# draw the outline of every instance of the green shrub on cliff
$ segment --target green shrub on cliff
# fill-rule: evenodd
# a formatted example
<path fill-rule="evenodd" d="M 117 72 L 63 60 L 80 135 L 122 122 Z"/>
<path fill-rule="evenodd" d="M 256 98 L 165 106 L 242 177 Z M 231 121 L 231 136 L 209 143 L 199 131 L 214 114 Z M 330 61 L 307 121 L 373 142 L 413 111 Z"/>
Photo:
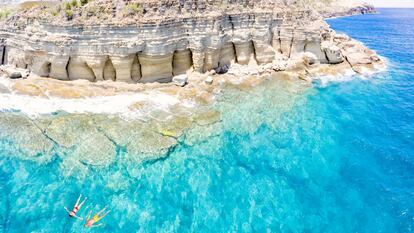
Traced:
<path fill-rule="evenodd" d="M 72 0 L 71 3 L 72 8 L 73 7 L 77 7 L 78 5 L 78 4 L 77 0 Z"/>
<path fill-rule="evenodd" d="M 88 0 L 80 0 L 81 5 L 83 6 L 87 4 L 88 2 Z"/>
<path fill-rule="evenodd" d="M 67 10 L 66 8 L 65 13 L 65 14 L 68 20 L 72 20 L 73 18 L 73 14 L 74 14 L 72 10 Z"/>
<path fill-rule="evenodd" d="M 8 18 L 11 13 L 12 12 L 8 9 L 0 9 L 0 19 L 3 19 Z"/>
<path fill-rule="evenodd" d="M 65 5 L 65 10 L 71 10 L 72 6 L 71 3 L 67 2 Z"/>
<path fill-rule="evenodd" d="M 61 5 L 56 5 L 58 6 L 50 7 L 52 8 L 48 9 L 49 13 L 53 15 L 54 16 L 55 16 L 59 15 L 60 11 L 61 13 L 62 7 Z"/>
<path fill-rule="evenodd" d="M 129 3 L 129 4 L 125 6 L 124 11 L 129 14 L 139 14 L 143 12 L 143 9 L 139 3 Z"/>

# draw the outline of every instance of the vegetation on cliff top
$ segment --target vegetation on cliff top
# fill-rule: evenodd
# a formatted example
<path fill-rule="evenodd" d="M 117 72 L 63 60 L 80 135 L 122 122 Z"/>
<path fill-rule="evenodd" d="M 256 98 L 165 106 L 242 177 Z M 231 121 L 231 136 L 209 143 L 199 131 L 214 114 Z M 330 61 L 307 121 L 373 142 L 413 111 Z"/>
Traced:
<path fill-rule="evenodd" d="M 293 11 L 311 9 L 321 12 L 331 8 L 339 7 L 348 4 L 354 4 L 357 0 L 350 0 L 344 3 L 339 0 L 188 0 L 184 1 L 180 0 L 68 0 L 64 2 L 48 1 L 33 1 L 22 3 L 16 11 L 0 10 L 0 19 L 9 18 L 14 15 L 13 20 L 20 20 L 25 23 L 28 20 L 38 20 L 47 22 L 51 24 L 85 25 L 106 24 L 132 24 L 142 22 L 158 22 L 177 18 L 218 16 L 227 13 L 233 13 L 269 11 L 282 11 L 288 9 Z"/>
<path fill-rule="evenodd" d="M 282 9 L 287 7 L 285 1 L 281 0 L 189 0 L 185 1 L 175 0 L 69 0 L 65 2 L 54 2 L 32 1 L 27 3 L 21 4 L 18 10 L 12 15 L 15 15 L 14 20 L 19 19 L 23 20 L 30 19 L 45 21 L 54 24 L 84 24 L 88 25 L 99 24 L 128 24 L 146 21 L 150 21 L 159 22 L 159 21 L 186 17 L 211 16 L 215 16 L 233 12 L 238 13 L 249 11 L 271 11 L 275 9 Z M 295 7 L 296 3 L 289 5 L 291 9 Z M 8 17 L 12 14 L 8 13 L 4 18 Z"/>

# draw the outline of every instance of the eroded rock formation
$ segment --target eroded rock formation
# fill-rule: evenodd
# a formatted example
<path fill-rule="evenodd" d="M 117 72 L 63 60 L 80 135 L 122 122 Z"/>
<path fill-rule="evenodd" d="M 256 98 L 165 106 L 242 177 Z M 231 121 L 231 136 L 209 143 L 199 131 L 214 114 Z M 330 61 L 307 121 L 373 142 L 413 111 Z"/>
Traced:
<path fill-rule="evenodd" d="M 154 1 L 150 0 L 133 2 L 96 0 L 82 6 L 73 7 L 71 17 L 66 13 L 51 13 L 50 7 L 39 7 L 18 13 L 2 24 L 0 30 L 0 63 L 30 70 L 35 75 L 63 80 L 75 80 L 82 79 L 91 81 L 110 80 L 132 83 L 139 82 L 170 82 L 173 76 L 183 74 L 190 70 L 205 72 L 235 63 L 244 65 L 253 64 L 270 64 L 282 60 L 296 59 L 306 52 L 314 54 L 321 64 L 338 64 L 347 60 L 353 66 L 357 67 L 360 62 L 367 63 L 373 59 L 358 47 L 351 48 L 342 42 L 323 20 L 323 15 L 333 14 L 334 3 L 327 4 L 320 1 L 245 0 L 219 0 L 203 1 L 197 0 L 181 1 L 177 0 L 163 1 Z M 373 10 L 367 6 L 356 5 L 352 8 L 340 7 L 342 13 L 347 11 L 364 13 Z M 135 9 L 129 15 L 125 15 L 125 9 Z M 104 8 L 92 8 L 99 6 Z"/>

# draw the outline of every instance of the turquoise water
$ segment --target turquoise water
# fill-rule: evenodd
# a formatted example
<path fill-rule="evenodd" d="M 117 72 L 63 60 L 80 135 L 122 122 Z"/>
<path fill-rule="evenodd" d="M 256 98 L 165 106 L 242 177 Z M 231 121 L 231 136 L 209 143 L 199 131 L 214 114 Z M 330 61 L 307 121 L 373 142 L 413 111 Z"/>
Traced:
<path fill-rule="evenodd" d="M 0 232 L 85 232 L 82 222 L 68 218 L 63 206 L 70 206 L 80 192 L 89 197 L 87 208 L 97 210 L 107 204 L 112 211 L 103 221 L 105 225 L 91 231 L 102 232 L 336 232 L 411 232 L 414 224 L 414 85 L 414 10 L 384 9 L 379 14 L 329 20 L 332 27 L 362 41 L 388 59 L 390 66 L 388 71 L 366 79 L 357 78 L 346 82 L 333 82 L 325 86 L 315 83 L 313 88 L 299 94 L 294 98 L 271 95 L 277 91 L 270 91 L 244 99 L 240 96 L 224 100 L 221 107 L 236 106 L 224 113 L 221 127 L 217 134 L 193 146 L 182 144 L 176 147 L 167 158 L 139 165 L 129 162 L 129 154 L 120 148 L 117 154 L 117 162 L 106 168 L 90 168 L 87 177 L 66 177 L 61 174 L 61 162 L 58 156 L 43 164 L 18 159 L 2 148 L 8 142 L 4 140 L 0 143 Z M 84 217 L 86 210 L 79 212 Z"/>

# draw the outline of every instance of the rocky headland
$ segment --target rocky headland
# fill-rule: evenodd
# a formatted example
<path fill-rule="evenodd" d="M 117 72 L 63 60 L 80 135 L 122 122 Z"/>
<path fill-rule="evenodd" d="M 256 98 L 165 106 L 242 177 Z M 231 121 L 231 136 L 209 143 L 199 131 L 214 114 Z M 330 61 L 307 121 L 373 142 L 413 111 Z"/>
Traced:
<path fill-rule="evenodd" d="M 61 159 L 65 174 L 71 173 L 74 165 L 85 172 L 89 166 L 105 166 L 114 163 L 117 157 L 126 152 L 131 161 L 139 162 L 163 157 L 178 144 L 192 145 L 217 134 L 223 127 L 221 120 L 244 103 L 264 100 L 254 95 L 266 95 L 266 101 L 284 111 L 293 105 L 295 99 L 309 87 L 314 77 L 363 74 L 384 68 L 386 64 L 376 53 L 346 35 L 338 34 L 329 27 L 323 18 L 375 12 L 371 6 L 351 1 L 283 0 L 250 0 L 132 1 L 84 0 L 64 3 L 51 2 L 36 4 L 16 10 L 0 20 L 0 72 L 9 78 L 0 78 L 0 138 L 10 142 L 2 147 L 22 158 L 43 162 L 50 161 L 56 154 Z M 273 117 L 261 116 L 259 111 L 245 114 L 246 119 L 257 118 L 236 129 L 248 131 L 255 128 L 254 122 L 272 121 Z"/>
<path fill-rule="evenodd" d="M 323 1 L 244 0 L 182 1 L 177 0 L 163 1 L 120 1 L 96 0 L 88 2 L 85 0 L 80 2 L 75 1 L 64 4 L 34 6 L 10 15 L 0 26 L 0 63 L 29 70 L 32 75 L 63 80 L 83 80 L 96 81 L 111 80 L 131 83 L 170 82 L 174 76 L 182 75 L 188 72 L 207 72 L 213 70 L 223 74 L 234 62 L 242 65 L 257 64 L 272 64 L 268 70 L 280 71 L 289 69 L 289 63 L 301 62 L 304 54 L 319 64 L 339 64 L 346 61 L 354 70 L 359 71 L 359 65 L 368 65 L 379 61 L 378 57 L 363 46 L 345 36 L 336 34 L 323 19 L 331 16 L 373 12 L 373 8 L 363 4 Z"/>

